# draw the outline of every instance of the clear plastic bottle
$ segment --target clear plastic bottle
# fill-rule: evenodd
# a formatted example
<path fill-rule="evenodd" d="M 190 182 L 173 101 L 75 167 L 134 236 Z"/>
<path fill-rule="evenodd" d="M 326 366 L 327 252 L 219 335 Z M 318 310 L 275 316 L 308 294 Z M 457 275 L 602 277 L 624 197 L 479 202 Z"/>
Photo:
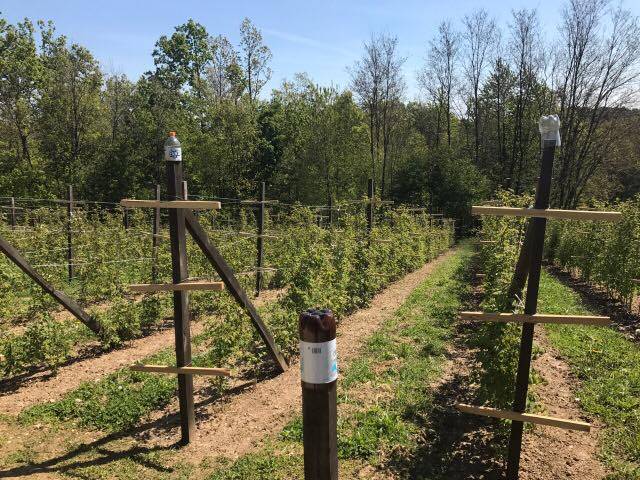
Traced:
<path fill-rule="evenodd" d="M 182 161 L 181 149 L 181 145 L 179 141 L 176 136 L 176 131 L 170 131 L 169 135 L 164 144 L 164 155 L 165 161 L 174 162 L 178 162 Z"/>

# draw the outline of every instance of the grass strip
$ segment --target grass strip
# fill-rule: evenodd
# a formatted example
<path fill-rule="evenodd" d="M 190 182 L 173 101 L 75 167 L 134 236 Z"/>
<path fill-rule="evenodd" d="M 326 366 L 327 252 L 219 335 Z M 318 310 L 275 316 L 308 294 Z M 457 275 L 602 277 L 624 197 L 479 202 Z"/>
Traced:
<path fill-rule="evenodd" d="M 601 440 L 601 452 L 603 460 L 615 473 L 609 476 L 610 480 L 640 479 L 640 347 L 612 328 L 569 325 L 546 325 L 546 330 L 551 343 L 569 363 L 574 374 L 580 379 L 581 385 L 576 395 L 583 410 L 600 418 L 606 425 Z M 544 271 L 541 281 L 539 311 L 544 313 L 593 315 L 599 313 L 590 311 L 582 302 L 580 295 Z"/>

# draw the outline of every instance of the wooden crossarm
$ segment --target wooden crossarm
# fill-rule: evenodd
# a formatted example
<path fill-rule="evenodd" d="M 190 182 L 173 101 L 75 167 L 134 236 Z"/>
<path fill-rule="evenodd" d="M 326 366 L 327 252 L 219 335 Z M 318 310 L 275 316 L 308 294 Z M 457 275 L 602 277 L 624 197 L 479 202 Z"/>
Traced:
<path fill-rule="evenodd" d="M 503 410 L 488 407 L 467 405 L 468 404 L 456 404 L 455 407 L 461 412 L 473 414 L 495 418 L 512 420 L 556 427 L 571 430 L 577 430 L 586 432 L 590 432 L 591 424 L 580 421 L 568 420 L 559 418 L 540 415 Z"/>
<path fill-rule="evenodd" d="M 504 322 L 527 323 L 567 324 L 576 324 L 606 326 L 611 323 L 610 317 L 602 316 L 559 315 L 543 314 L 527 315 L 523 314 L 501 313 L 486 313 L 474 311 L 464 311 L 459 314 L 461 320 L 468 320 L 484 322 Z"/>
<path fill-rule="evenodd" d="M 479 243 L 482 244 L 494 244 L 498 242 L 495 240 L 479 240 Z"/>
<path fill-rule="evenodd" d="M 192 291 L 199 290 L 220 291 L 224 290 L 224 282 L 200 281 L 185 281 L 177 284 L 133 284 L 128 287 L 130 291 L 137 292 L 156 292 L 179 291 Z"/>
<path fill-rule="evenodd" d="M 175 374 L 195 375 L 218 376 L 231 376 L 230 369 L 224 368 L 188 367 L 177 367 L 158 365 L 134 365 L 129 368 L 133 371 Z"/>
<path fill-rule="evenodd" d="M 472 214 L 481 215 L 513 216 L 518 217 L 536 217 L 561 219 L 584 220 L 607 221 L 614 222 L 623 220 L 621 212 L 607 211 L 567 210 L 551 209 L 518 208 L 510 207 L 472 206 Z"/>
<path fill-rule="evenodd" d="M 121 206 L 129 208 L 165 208 L 174 209 L 178 208 L 195 210 L 210 209 L 220 209 L 222 204 L 218 201 L 204 201 L 182 200 L 169 201 L 147 200 L 123 199 L 120 203 Z"/>
<path fill-rule="evenodd" d="M 632 279 L 632 282 L 638 284 L 640 284 L 640 279 Z"/>

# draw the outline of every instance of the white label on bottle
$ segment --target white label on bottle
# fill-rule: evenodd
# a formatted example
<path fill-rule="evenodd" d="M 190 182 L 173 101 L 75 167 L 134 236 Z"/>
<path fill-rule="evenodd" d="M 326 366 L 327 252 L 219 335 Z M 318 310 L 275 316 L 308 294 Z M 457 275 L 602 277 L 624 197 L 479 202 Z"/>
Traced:
<path fill-rule="evenodd" d="M 300 354 L 301 358 L 300 365 L 302 381 L 313 384 L 323 384 L 330 383 L 336 380 L 338 376 L 337 356 L 336 339 L 326 342 L 310 342 L 300 341 Z"/>
<path fill-rule="evenodd" d="M 182 161 L 181 151 L 181 147 L 176 147 L 168 146 L 166 147 L 165 148 L 165 161 Z"/>

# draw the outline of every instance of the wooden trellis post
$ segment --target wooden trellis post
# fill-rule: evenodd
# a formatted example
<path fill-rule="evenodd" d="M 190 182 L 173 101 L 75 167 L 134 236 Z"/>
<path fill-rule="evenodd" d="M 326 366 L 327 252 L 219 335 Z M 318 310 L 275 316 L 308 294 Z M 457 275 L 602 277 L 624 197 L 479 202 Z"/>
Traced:
<path fill-rule="evenodd" d="M 152 283 L 156 283 L 158 279 L 158 248 L 160 233 L 160 207 L 154 208 L 152 231 L 152 265 L 151 278 Z M 161 199 L 161 190 L 160 185 L 156 185 L 155 192 L 155 200 L 159 203 Z"/>
<path fill-rule="evenodd" d="M 532 217 L 529 227 L 530 233 L 529 251 L 521 254 L 521 258 L 526 258 L 528 265 L 528 279 L 524 313 L 519 315 L 475 312 L 461 312 L 461 319 L 481 321 L 515 322 L 523 324 L 513 406 L 513 411 L 459 404 L 455 406 L 461 411 L 491 417 L 512 420 L 508 455 L 507 480 L 518 480 L 523 430 L 523 422 L 528 422 L 584 431 L 589 431 L 591 427 L 588 423 L 525 413 L 533 344 L 534 328 L 535 323 L 553 323 L 607 325 L 610 321 L 610 317 L 602 317 L 567 315 L 541 315 L 537 313 L 538 295 L 547 218 L 613 221 L 621 220 L 620 212 L 601 212 L 558 210 L 548 209 L 555 150 L 560 141 L 559 134 L 559 120 L 556 115 L 540 118 L 540 131 L 542 135 L 542 159 L 535 200 L 534 208 L 484 207 L 472 207 L 472 213 L 482 215 L 503 215 L 521 217 Z"/>
<path fill-rule="evenodd" d="M 72 232 L 74 200 L 73 186 L 68 184 L 67 218 L 67 255 L 68 273 L 68 277 L 69 281 L 73 280 L 75 275 L 75 271 L 73 263 L 73 232 Z"/>
<path fill-rule="evenodd" d="M 183 290 L 175 290 L 173 295 L 176 362 L 177 367 L 184 367 L 191 365 L 190 317 L 188 302 L 188 293 Z M 186 236 L 185 230 L 184 209 L 169 209 L 169 219 L 172 265 L 173 284 L 180 284 L 188 279 L 188 274 Z M 178 392 L 180 411 L 182 438 L 183 443 L 189 443 L 192 439 L 192 435 L 195 428 L 195 421 L 193 391 L 193 375 L 178 374 Z M 170 199 L 186 199 L 183 193 L 183 172 L 182 161 L 173 160 L 167 157 L 167 194 Z"/>
<path fill-rule="evenodd" d="M 368 181 L 368 201 L 366 209 L 367 223 L 367 229 L 368 233 L 371 233 L 373 227 L 374 221 L 374 205 L 373 207 L 375 193 L 374 190 L 374 181 L 371 177 Z"/>
<path fill-rule="evenodd" d="M 264 227 L 265 213 L 266 191 L 266 183 L 262 181 L 261 188 L 260 199 L 257 214 L 257 239 L 256 244 L 257 248 L 256 271 L 256 296 L 259 296 L 262 288 L 263 276 L 264 250 Z"/>
<path fill-rule="evenodd" d="M 121 206 L 130 208 L 134 207 L 169 208 L 169 216 L 173 282 L 169 284 L 145 284 L 131 285 L 130 290 L 138 292 L 173 292 L 176 363 L 176 367 L 157 365 L 137 365 L 131 368 L 137 371 L 177 374 L 181 425 L 182 443 L 187 444 L 193 440 L 195 432 L 195 422 L 193 392 L 193 375 L 230 375 L 229 369 L 221 368 L 196 368 L 191 365 L 190 315 L 189 310 L 188 291 L 197 290 L 223 290 L 226 284 L 236 300 L 248 310 L 262 337 L 266 342 L 270 353 L 283 371 L 287 368 L 286 362 L 275 345 L 273 338 L 237 281 L 231 269 L 222 258 L 219 253 L 209 242 L 207 236 L 190 209 L 217 209 L 221 207 L 220 202 L 212 201 L 193 201 L 187 200 L 186 182 L 183 181 L 183 173 L 181 149 L 173 131 L 165 145 L 165 159 L 167 163 L 167 193 L 170 200 L 121 200 Z M 223 282 L 201 281 L 189 281 L 186 246 L 186 228 L 222 277 Z"/>
<path fill-rule="evenodd" d="M 11 225 L 12 229 L 16 229 L 16 215 L 15 198 L 12 196 L 10 200 L 11 218 Z"/>

